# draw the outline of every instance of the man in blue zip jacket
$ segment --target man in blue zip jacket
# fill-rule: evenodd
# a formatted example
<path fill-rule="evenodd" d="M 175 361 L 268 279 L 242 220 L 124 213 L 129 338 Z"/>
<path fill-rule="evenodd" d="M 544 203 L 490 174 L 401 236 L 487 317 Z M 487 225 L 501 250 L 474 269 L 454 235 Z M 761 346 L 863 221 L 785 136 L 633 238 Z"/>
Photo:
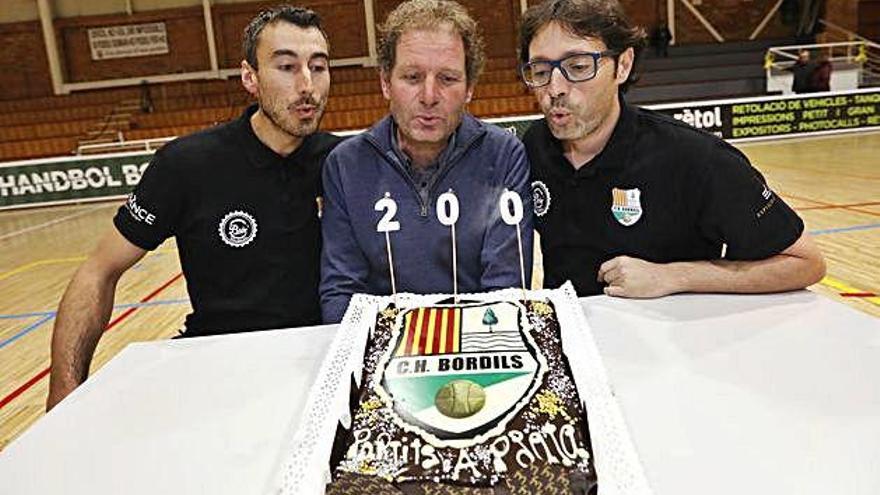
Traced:
<path fill-rule="evenodd" d="M 505 189 L 519 193 L 526 213 L 521 224 L 526 282 L 531 278 L 532 227 L 529 167 L 523 145 L 511 134 L 476 119 L 465 111 L 483 62 L 482 43 L 475 22 L 459 4 L 446 0 L 409 0 L 391 12 L 382 27 L 378 55 L 383 96 L 389 101 L 391 114 L 365 132 L 346 141 L 327 157 L 323 173 L 324 191 L 322 271 L 320 289 L 322 312 L 325 323 L 341 321 L 353 293 L 391 294 L 392 288 L 384 233 L 377 231 L 379 220 L 398 221 L 401 229 L 390 233 L 397 291 L 420 293 L 449 293 L 453 290 L 452 245 L 450 228 L 440 223 L 435 212 L 437 197 L 451 189 L 461 206 L 456 226 L 458 292 L 475 292 L 521 285 L 521 277 L 516 228 L 502 222 L 498 202 Z M 394 200 L 398 209 L 374 207 L 387 194 Z"/>

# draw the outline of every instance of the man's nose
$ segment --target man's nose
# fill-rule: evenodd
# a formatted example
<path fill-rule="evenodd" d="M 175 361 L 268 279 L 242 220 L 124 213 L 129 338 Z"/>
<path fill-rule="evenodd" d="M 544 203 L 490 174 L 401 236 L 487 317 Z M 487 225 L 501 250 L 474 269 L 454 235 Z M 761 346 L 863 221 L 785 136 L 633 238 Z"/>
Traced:
<path fill-rule="evenodd" d="M 309 95 L 313 93 L 314 85 L 313 87 L 312 72 L 308 67 L 304 67 L 300 72 L 299 77 L 297 83 L 298 89 L 297 87 L 298 92 L 302 95 Z"/>
<path fill-rule="evenodd" d="M 555 97 L 563 95 L 567 93 L 569 83 L 564 76 L 560 67 L 553 67 L 551 70 L 550 82 L 548 84 L 548 89 L 551 96 Z"/>
<path fill-rule="evenodd" d="M 427 76 L 424 81 L 420 97 L 421 103 L 427 106 L 433 106 L 438 102 L 439 94 L 439 89 L 437 81 L 434 76 Z"/>

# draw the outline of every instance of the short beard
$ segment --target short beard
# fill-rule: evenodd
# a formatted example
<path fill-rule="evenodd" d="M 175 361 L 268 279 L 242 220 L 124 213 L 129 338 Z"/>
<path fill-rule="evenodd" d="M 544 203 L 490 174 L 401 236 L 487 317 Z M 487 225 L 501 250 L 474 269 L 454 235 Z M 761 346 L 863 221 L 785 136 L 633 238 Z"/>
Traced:
<path fill-rule="evenodd" d="M 589 131 L 583 123 L 573 118 L 573 123 L 563 129 L 556 129 L 548 120 L 548 127 L 555 138 L 561 141 L 572 141 L 580 139 L 588 135 Z"/>
<path fill-rule="evenodd" d="M 299 125 L 291 126 L 286 124 L 271 105 L 267 105 L 265 101 L 259 100 L 259 109 L 273 125 L 287 134 L 299 138 L 304 138 L 314 133 L 317 129 L 323 116 L 325 106 L 321 105 L 316 112 L 315 116 L 310 123 L 306 123 L 300 122 Z"/>

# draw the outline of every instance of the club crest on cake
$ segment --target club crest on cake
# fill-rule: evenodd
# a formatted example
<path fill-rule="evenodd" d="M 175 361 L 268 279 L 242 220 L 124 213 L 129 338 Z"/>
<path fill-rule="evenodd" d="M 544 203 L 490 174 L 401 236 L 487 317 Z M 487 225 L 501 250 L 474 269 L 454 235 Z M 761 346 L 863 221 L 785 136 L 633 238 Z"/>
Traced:
<path fill-rule="evenodd" d="M 547 367 L 546 361 L 535 343 L 521 304 L 506 301 L 500 302 L 411 308 L 398 315 L 391 337 L 391 343 L 377 365 L 376 393 L 389 405 L 401 427 L 418 435 L 434 445 L 460 448 L 477 444 L 503 432 L 507 424 L 534 394 Z"/>

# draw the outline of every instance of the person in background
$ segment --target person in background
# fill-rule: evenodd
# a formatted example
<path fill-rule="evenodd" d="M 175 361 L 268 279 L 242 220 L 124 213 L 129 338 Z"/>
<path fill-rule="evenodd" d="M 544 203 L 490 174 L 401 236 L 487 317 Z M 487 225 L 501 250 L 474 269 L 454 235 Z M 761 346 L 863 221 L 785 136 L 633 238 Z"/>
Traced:
<path fill-rule="evenodd" d="M 806 49 L 799 50 L 797 59 L 793 65 L 785 69 L 791 72 L 793 76 L 792 91 L 797 94 L 808 93 L 812 91 L 812 78 L 815 65 L 810 59 L 811 58 L 810 51 Z"/>
<path fill-rule="evenodd" d="M 655 52 L 658 57 L 668 57 L 668 49 L 672 39 L 672 34 L 665 22 L 662 23 L 654 30 L 652 38 L 653 44 L 655 48 Z"/>
<path fill-rule="evenodd" d="M 154 105 L 149 84 L 146 80 L 141 82 L 140 103 L 140 108 L 142 113 L 152 113 L 154 110 Z"/>
<path fill-rule="evenodd" d="M 818 58 L 816 66 L 811 75 L 811 90 L 814 92 L 826 92 L 831 90 L 830 84 L 832 71 L 832 64 L 828 56 L 823 54 Z"/>

